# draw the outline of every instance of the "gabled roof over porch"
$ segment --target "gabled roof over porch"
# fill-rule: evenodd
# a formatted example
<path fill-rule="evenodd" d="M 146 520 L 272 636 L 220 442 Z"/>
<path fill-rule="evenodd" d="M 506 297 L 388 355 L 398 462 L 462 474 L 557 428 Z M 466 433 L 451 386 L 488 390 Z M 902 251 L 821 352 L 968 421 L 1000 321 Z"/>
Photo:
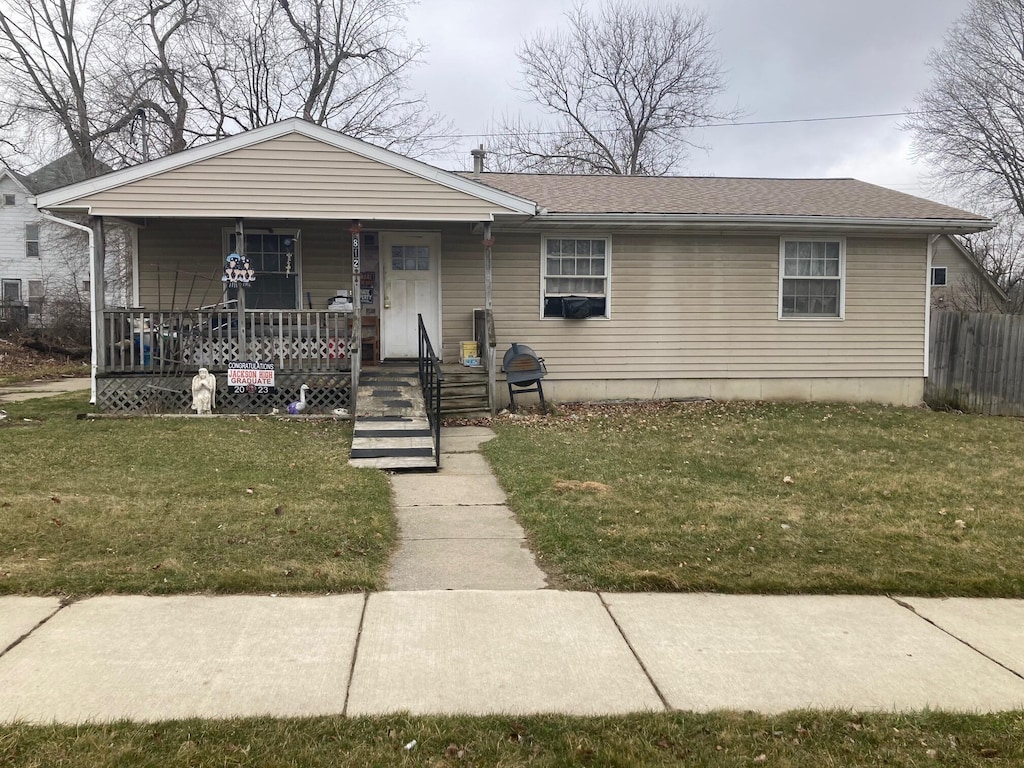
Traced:
<path fill-rule="evenodd" d="M 536 211 L 535 203 L 297 118 L 293 118 L 37 196 L 37 207 L 69 212 L 85 212 L 96 216 L 203 218 L 340 219 L 411 221 L 491 221 L 496 216 L 532 216 Z"/>

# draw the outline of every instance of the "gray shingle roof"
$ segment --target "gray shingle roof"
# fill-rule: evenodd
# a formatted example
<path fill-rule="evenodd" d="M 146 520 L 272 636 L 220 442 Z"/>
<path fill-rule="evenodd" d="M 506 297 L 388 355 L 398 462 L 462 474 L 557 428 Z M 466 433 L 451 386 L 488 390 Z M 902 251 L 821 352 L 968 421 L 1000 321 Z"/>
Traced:
<path fill-rule="evenodd" d="M 19 176 L 22 182 L 33 194 L 40 194 L 81 181 L 87 180 L 98 175 L 88 173 L 81 161 L 75 153 L 69 152 L 46 165 L 26 175 Z M 99 170 L 101 174 L 109 172 L 110 168 L 101 162 Z"/>
<path fill-rule="evenodd" d="M 987 221 L 986 217 L 854 179 L 778 179 L 756 178 L 605 176 L 485 173 L 478 177 L 465 173 L 467 177 L 489 186 L 535 202 L 552 214 L 662 214 L 824 217 L 882 219 L 947 219 Z"/>

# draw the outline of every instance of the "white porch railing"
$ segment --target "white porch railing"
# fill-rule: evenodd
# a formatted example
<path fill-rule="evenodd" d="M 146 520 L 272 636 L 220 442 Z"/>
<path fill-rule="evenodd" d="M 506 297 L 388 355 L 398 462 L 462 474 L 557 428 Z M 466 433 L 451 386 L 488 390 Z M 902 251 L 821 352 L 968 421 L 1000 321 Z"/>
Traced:
<path fill-rule="evenodd" d="M 349 370 L 352 314 L 347 312 L 288 310 L 251 310 L 243 312 L 241 324 L 238 311 L 217 310 L 145 311 L 141 310 L 102 310 L 102 349 L 98 362 L 98 373 L 172 373 L 194 371 L 200 367 L 224 370 L 233 359 L 272 362 L 279 371 L 326 371 Z"/>

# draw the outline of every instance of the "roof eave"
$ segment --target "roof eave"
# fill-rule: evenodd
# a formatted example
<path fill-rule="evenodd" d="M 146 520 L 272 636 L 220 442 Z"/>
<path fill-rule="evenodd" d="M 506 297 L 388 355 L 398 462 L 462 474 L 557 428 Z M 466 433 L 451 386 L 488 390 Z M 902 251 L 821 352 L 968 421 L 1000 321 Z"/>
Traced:
<path fill-rule="evenodd" d="M 862 217 L 790 216 L 756 214 L 736 215 L 704 214 L 632 214 L 576 213 L 541 213 L 531 221 L 575 225 L 598 225 L 628 227 L 656 227 L 697 229 L 776 230 L 834 230 L 884 232 L 911 232 L 951 234 L 963 234 L 992 229 L 996 223 L 989 219 Z"/>

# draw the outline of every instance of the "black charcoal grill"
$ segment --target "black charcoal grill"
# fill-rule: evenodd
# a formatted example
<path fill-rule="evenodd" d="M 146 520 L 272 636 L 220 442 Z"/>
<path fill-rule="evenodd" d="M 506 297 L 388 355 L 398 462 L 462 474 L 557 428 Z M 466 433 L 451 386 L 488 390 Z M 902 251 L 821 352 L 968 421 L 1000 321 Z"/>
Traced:
<path fill-rule="evenodd" d="M 506 352 L 503 357 L 502 367 L 505 374 L 510 396 L 510 409 L 516 412 L 515 393 L 523 394 L 535 392 L 539 395 L 542 408 L 547 410 L 542 387 L 541 380 L 547 372 L 543 358 L 538 357 L 534 351 L 528 346 L 520 343 L 512 343 L 510 348 Z"/>

